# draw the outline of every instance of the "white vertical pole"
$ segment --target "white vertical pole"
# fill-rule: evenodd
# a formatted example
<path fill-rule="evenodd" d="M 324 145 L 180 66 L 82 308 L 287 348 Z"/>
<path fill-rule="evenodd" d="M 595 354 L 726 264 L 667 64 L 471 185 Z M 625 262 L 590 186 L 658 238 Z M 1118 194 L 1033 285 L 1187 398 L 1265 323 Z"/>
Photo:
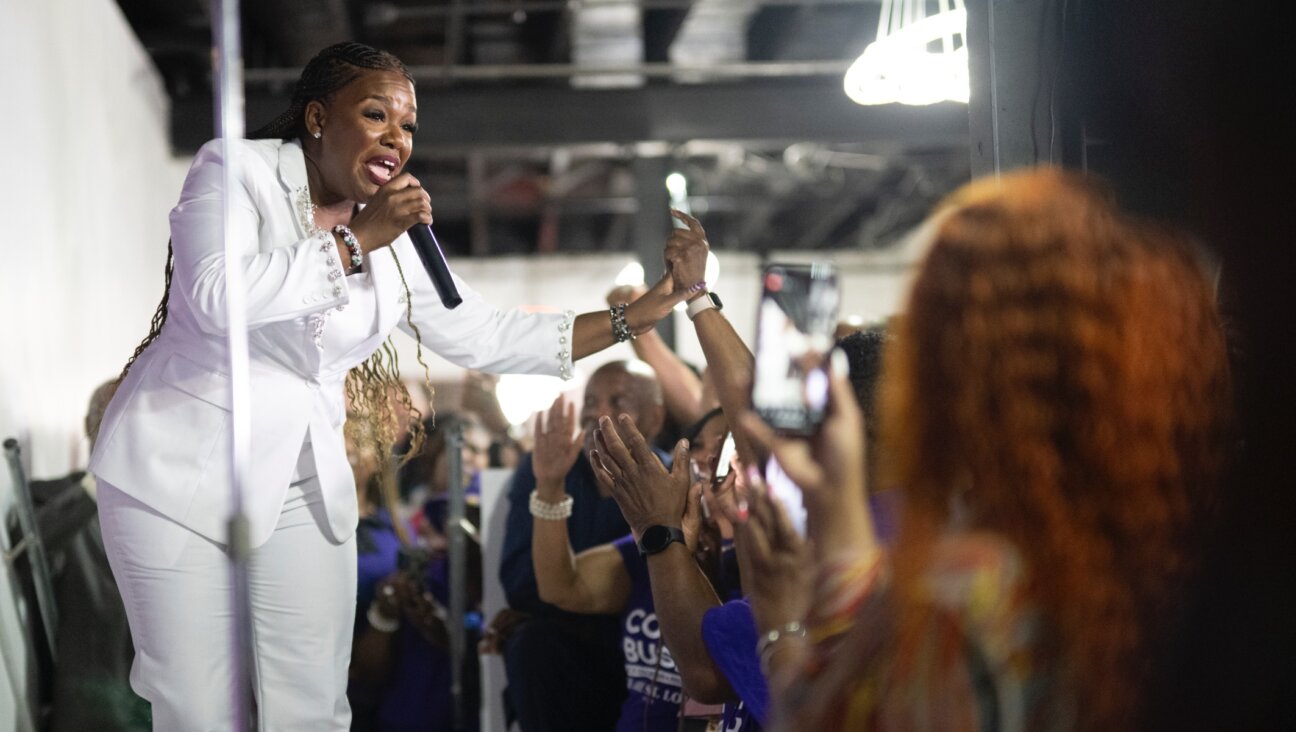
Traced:
<path fill-rule="evenodd" d="M 212 5 L 214 92 L 217 137 L 222 138 L 223 180 L 223 213 L 221 225 L 225 251 L 224 264 L 231 399 L 231 497 L 228 542 L 230 560 L 232 617 L 235 621 L 231 647 L 234 682 L 231 692 L 236 730 L 246 730 L 250 719 L 251 624 L 247 577 L 248 535 L 242 497 L 249 480 L 250 430 L 250 405 L 246 307 L 240 242 L 234 241 L 230 224 L 233 213 L 232 193 L 239 185 L 235 143 L 244 137 L 244 99 L 239 4 L 238 0 L 215 0 Z"/>

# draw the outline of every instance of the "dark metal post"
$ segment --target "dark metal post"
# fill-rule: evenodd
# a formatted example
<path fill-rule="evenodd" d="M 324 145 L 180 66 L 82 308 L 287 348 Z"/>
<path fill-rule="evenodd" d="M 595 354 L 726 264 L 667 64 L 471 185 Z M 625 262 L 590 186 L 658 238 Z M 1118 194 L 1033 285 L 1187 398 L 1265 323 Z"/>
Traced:
<path fill-rule="evenodd" d="M 453 709 L 453 729 L 458 732 L 467 728 L 463 703 L 463 670 L 466 648 L 465 616 L 467 603 L 466 568 L 466 539 L 463 527 L 465 512 L 465 486 L 462 479 L 463 471 L 462 449 L 464 436 L 462 423 L 456 420 L 444 427 L 449 430 L 446 440 L 449 478 L 449 504 L 445 524 L 449 554 L 450 602 L 447 625 L 450 648 L 451 678 L 451 690 Z"/>

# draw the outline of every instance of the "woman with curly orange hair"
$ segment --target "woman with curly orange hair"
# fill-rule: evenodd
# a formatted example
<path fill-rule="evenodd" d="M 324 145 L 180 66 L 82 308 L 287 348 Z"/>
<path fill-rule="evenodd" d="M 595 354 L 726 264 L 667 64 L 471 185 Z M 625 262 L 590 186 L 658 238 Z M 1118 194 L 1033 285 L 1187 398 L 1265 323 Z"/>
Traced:
<path fill-rule="evenodd" d="M 765 650 L 780 693 L 782 729 L 1117 729 L 1143 726 L 1141 699 L 1174 629 L 1214 487 L 1224 465 L 1232 400 L 1224 341 L 1210 285 L 1185 242 L 1124 217 L 1105 194 L 1079 176 L 1043 169 L 971 184 L 950 198 L 933 217 L 934 242 L 916 280 L 883 374 L 881 430 L 888 476 L 904 492 L 902 531 L 892 555 L 884 557 L 867 531 L 838 535 L 834 558 L 820 561 L 804 639 L 787 628 L 769 628 Z M 806 491 L 809 510 L 820 507 L 821 534 L 866 512 L 864 477 L 837 468 L 863 448 L 862 422 L 850 399 L 836 399 L 829 420 L 814 445 L 778 440 L 756 429 Z M 795 544 L 771 506 L 763 506 L 750 529 L 768 539 L 772 570 Z"/>

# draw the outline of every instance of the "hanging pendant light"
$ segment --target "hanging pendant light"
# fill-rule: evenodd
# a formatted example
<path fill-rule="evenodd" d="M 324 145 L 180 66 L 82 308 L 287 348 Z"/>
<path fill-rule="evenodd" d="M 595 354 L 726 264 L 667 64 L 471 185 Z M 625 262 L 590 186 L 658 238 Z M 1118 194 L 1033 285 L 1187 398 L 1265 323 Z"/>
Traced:
<path fill-rule="evenodd" d="M 948 100 L 967 103 L 969 96 L 968 56 L 966 42 L 967 15 L 963 0 L 883 0 L 878 26 L 878 39 L 869 45 L 847 71 L 844 80 L 845 93 L 856 103 L 864 105 L 897 103 L 912 105 L 926 105 Z"/>

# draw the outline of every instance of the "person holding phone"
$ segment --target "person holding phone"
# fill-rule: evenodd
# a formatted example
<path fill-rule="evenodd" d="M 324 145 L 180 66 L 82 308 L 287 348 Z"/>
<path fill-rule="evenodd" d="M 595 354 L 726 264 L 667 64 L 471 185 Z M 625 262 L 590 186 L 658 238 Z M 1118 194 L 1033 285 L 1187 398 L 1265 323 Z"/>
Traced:
<path fill-rule="evenodd" d="M 1192 584 L 1208 507 L 1229 458 L 1232 398 L 1225 340 L 1211 285 L 1188 241 L 1125 216 L 1093 181 L 1056 170 L 1034 170 L 971 183 L 950 197 L 930 219 L 931 246 L 914 282 L 894 345 L 886 356 L 881 418 L 892 477 L 904 497 L 903 529 L 891 553 L 881 553 L 873 537 L 848 528 L 865 520 L 864 426 L 839 377 L 832 378 L 827 421 L 809 440 L 776 436 L 759 418 L 742 421 L 755 442 L 771 450 L 806 493 L 811 522 L 835 527 L 836 557 L 814 560 L 813 610 L 804 621 L 810 637 L 791 639 L 774 655 L 776 714 L 782 729 L 1140 729 L 1158 725 L 1146 705 L 1169 663 Z M 762 594 L 772 603 L 798 583 L 799 543 L 773 508 L 749 525 L 765 576 L 784 580 Z"/>

